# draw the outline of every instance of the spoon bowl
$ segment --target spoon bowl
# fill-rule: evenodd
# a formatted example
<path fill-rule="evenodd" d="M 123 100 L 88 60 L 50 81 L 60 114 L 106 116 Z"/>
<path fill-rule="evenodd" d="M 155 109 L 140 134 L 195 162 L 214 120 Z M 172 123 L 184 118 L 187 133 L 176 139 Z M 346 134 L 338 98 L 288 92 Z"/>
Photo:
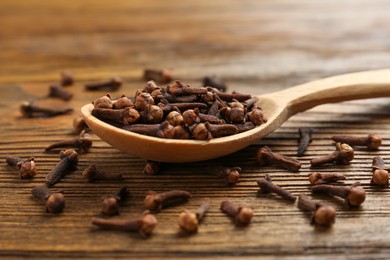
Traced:
<path fill-rule="evenodd" d="M 96 135 L 113 147 L 125 152 L 144 159 L 165 162 L 191 162 L 212 159 L 232 153 L 250 145 L 271 133 L 278 128 L 290 117 L 295 114 L 306 110 L 318 105 L 356 99 L 390 96 L 390 69 L 347 74 L 318 80 L 273 93 L 260 96 L 257 105 L 261 107 L 269 121 L 249 131 L 229 136 L 212 139 L 207 141 L 167 139 L 143 135 L 124 130 L 109 124 L 91 115 L 93 104 L 87 104 L 80 109 L 86 122 Z"/>

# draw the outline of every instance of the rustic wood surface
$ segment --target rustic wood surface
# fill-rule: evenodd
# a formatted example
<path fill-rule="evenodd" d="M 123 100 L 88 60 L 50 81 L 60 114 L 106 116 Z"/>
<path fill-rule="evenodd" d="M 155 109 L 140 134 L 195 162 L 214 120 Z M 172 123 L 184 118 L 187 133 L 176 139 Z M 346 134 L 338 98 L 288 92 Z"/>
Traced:
<path fill-rule="evenodd" d="M 375 188 L 370 185 L 372 157 L 379 154 L 390 164 L 389 99 L 374 99 L 321 106 L 293 117 L 278 130 L 254 145 L 226 157 L 205 162 L 182 164 L 165 164 L 161 174 L 153 176 L 143 174 L 144 161 L 111 148 L 96 136 L 90 153 L 81 154 L 78 169 L 55 186 L 55 190 L 63 190 L 66 198 L 66 210 L 60 215 L 45 214 L 43 204 L 32 198 L 30 188 L 43 183 L 45 176 L 59 160 L 58 153 L 43 152 L 45 147 L 54 142 L 74 137 L 72 121 L 82 106 L 107 92 L 85 92 L 82 84 L 122 76 L 126 84 L 112 95 L 131 94 L 144 85 L 142 70 L 147 67 L 173 68 L 177 78 L 197 86 L 205 75 L 214 74 L 223 77 L 231 90 L 255 94 L 269 93 L 317 78 L 349 72 L 390 67 L 389 14 L 390 3 L 386 1 L 311 1 L 307 0 L 243 1 L 49 1 L 40 0 L 27 1 L 3 0 L 0 4 L 0 87 L 1 91 L 0 122 L 0 216 L 0 256 L 48 258 L 58 257 L 137 258 L 231 257 L 298 258 L 387 258 L 390 252 L 390 194 L 388 188 Z M 346 185 L 360 180 L 367 192 L 366 202 L 359 209 L 346 209 L 341 200 L 318 196 L 312 198 L 334 205 L 338 212 L 335 225 L 330 230 L 310 225 L 308 217 L 292 205 L 273 195 L 258 195 L 256 180 L 268 172 L 275 182 L 296 194 L 311 195 L 307 178 L 310 159 L 335 150 L 330 137 L 336 134 L 362 134 L 377 133 L 385 139 L 379 151 L 371 152 L 359 147 L 351 165 L 320 168 L 319 172 L 341 172 L 347 175 Z M 91 218 L 100 214 L 101 197 L 113 193 L 118 187 L 126 185 L 132 196 L 121 205 L 121 217 L 136 217 L 143 212 L 143 199 L 147 190 L 186 189 L 194 195 L 186 205 L 167 208 L 156 215 L 159 222 L 152 237 L 144 239 L 137 234 L 99 230 L 91 225 Z M 254 154 L 260 146 L 267 145 L 277 152 L 291 156 L 296 154 L 299 127 L 314 127 L 313 141 L 301 161 L 304 165 L 297 174 L 273 167 L 257 167 Z M 211 207 L 197 234 L 189 236 L 180 234 L 177 224 L 178 213 L 183 209 L 194 210 L 205 197 L 210 197 Z M 52 106 L 68 106 L 75 109 L 74 114 L 52 118 L 29 119 L 21 118 L 18 105 L 24 100 L 35 100 L 38 104 Z M 255 214 L 252 224 L 245 228 L 236 227 L 219 209 L 220 202 L 227 199 L 253 207 Z M 75 94 L 69 103 L 47 98 L 48 85 L 59 80 L 59 74 L 64 68 L 74 71 L 76 84 L 67 88 Z M 31 180 L 20 180 L 17 170 L 4 164 L 5 155 L 35 156 L 39 174 Z M 90 162 L 102 169 L 125 174 L 124 182 L 86 183 L 80 173 Z M 208 173 L 208 166 L 221 164 L 242 167 L 241 182 L 233 188 L 226 187 L 222 180 Z"/>

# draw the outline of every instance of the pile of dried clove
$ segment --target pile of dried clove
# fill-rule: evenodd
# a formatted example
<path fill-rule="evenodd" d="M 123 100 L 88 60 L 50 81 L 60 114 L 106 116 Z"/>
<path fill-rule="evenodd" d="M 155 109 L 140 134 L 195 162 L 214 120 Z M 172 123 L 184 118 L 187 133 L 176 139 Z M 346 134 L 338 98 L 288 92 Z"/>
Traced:
<path fill-rule="evenodd" d="M 229 94 L 212 87 L 203 87 L 197 88 L 183 85 L 179 80 L 166 87 L 159 86 L 153 81 L 149 81 L 145 87 L 137 91 L 134 97 L 123 96 L 116 101 L 112 101 L 110 95 L 103 96 L 93 102 L 94 107 L 91 115 L 129 131 L 150 136 L 173 139 L 187 139 L 206 140 L 240 133 L 251 129 L 266 122 L 267 120 L 261 108 L 256 104 L 258 99 L 247 94 L 233 93 Z"/>

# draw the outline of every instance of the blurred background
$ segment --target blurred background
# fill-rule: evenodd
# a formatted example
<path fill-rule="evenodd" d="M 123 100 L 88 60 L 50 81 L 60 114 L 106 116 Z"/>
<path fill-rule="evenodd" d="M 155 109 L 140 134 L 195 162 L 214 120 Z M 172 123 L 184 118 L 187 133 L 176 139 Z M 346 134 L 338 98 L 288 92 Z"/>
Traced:
<path fill-rule="evenodd" d="M 139 80 L 145 67 L 173 68 L 176 75 L 185 81 L 195 82 L 205 75 L 214 74 L 220 76 L 230 84 L 255 94 L 286 87 L 315 78 L 347 72 L 390 67 L 390 30 L 389 1 L 384 0 L 322 1 L 298 0 L 226 1 L 156 1 L 142 0 L 96 1 L 92 0 L 66 1 L 33 0 L 27 1 L 1 0 L 0 7 L 0 83 L 25 80 L 34 81 L 58 79 L 58 72 L 66 68 L 74 71 L 75 76 L 92 78 L 98 70 L 101 77 L 117 74 L 129 81 Z"/>

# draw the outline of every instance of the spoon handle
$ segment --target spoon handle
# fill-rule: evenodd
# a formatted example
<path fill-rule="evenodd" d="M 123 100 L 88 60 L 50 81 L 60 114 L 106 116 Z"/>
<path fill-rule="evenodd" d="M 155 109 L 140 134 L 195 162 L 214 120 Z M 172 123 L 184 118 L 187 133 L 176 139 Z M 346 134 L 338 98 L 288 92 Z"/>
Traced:
<path fill-rule="evenodd" d="M 279 103 L 284 105 L 287 109 L 288 117 L 311 108 L 315 106 L 327 103 L 334 103 L 349 100 L 382 97 L 390 97 L 390 69 L 380 70 L 354 73 L 331 77 L 313 81 L 281 91 L 269 94 L 268 97 Z"/>

